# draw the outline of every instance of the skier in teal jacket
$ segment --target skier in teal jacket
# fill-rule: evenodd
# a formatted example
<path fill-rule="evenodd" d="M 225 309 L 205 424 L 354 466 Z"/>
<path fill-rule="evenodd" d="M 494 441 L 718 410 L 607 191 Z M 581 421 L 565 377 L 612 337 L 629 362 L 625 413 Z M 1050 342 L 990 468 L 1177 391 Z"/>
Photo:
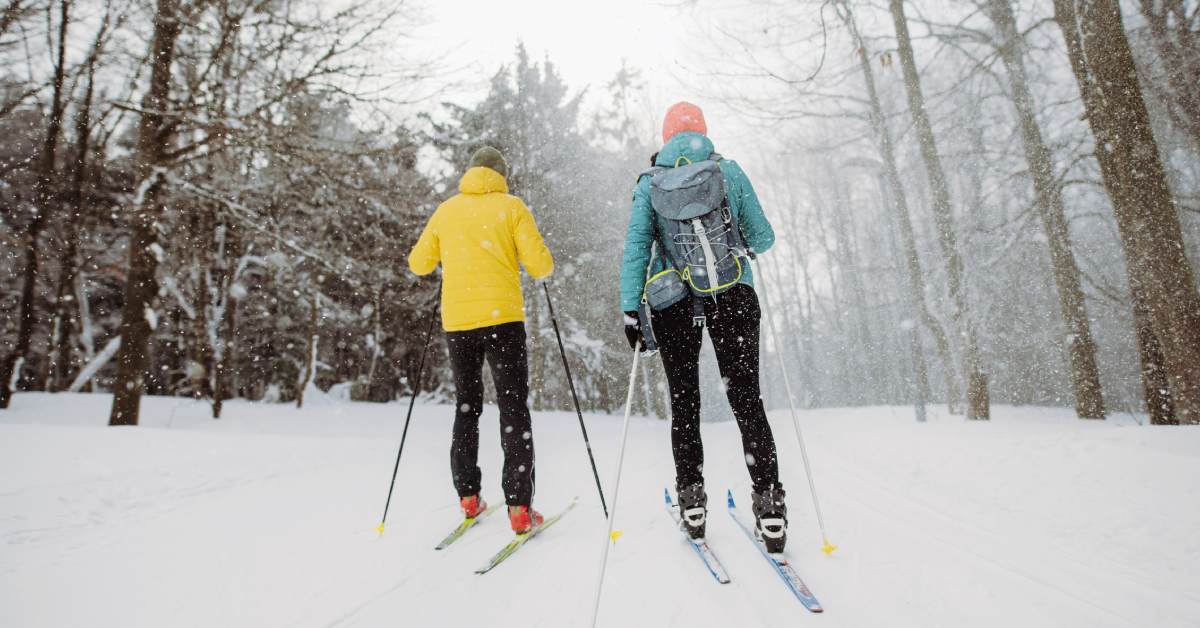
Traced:
<path fill-rule="evenodd" d="M 786 542 L 787 517 L 784 488 L 780 485 L 775 443 L 761 398 L 759 375 L 759 329 L 761 313 L 747 259 L 736 285 L 714 296 L 701 299 L 705 321 L 735 418 L 741 431 L 746 462 L 753 486 L 751 498 L 758 534 L 771 552 L 781 552 Z M 684 530 L 694 539 L 704 538 L 706 510 L 700 428 L 699 355 L 704 328 L 695 324 L 699 308 L 690 292 L 682 300 L 651 313 L 650 319 L 671 392 L 671 432 L 678 498 Z M 647 279 L 668 269 L 662 254 L 652 255 L 652 249 L 664 252 L 666 243 L 658 240 L 649 174 L 642 175 L 635 186 L 621 269 L 621 307 L 624 314 L 626 335 L 633 349 L 643 338 L 638 315 Z M 699 163 L 716 155 L 700 108 L 682 101 L 669 109 L 663 123 L 663 146 L 655 159 L 655 166 L 671 168 L 683 163 Z M 771 248 L 776 238 L 747 176 L 735 161 L 719 158 L 729 210 L 750 253 L 758 256 Z"/>
<path fill-rule="evenodd" d="M 621 272 L 621 305 L 623 311 L 636 311 L 641 301 L 654 235 L 654 212 L 650 199 L 650 177 L 641 176 L 633 192 L 632 210 L 625 243 Z M 764 253 L 774 245 L 775 234 L 765 215 L 748 177 L 735 160 L 723 159 L 718 163 L 724 175 L 730 208 L 746 242 L 755 254 Z M 715 152 L 713 142 L 701 132 L 683 131 L 671 137 L 657 154 L 655 165 L 672 168 L 682 157 L 690 163 L 707 159 Z M 657 257 L 650 271 L 650 277 L 666 268 L 661 257 Z M 748 265 L 740 282 L 753 288 L 753 278 Z"/>

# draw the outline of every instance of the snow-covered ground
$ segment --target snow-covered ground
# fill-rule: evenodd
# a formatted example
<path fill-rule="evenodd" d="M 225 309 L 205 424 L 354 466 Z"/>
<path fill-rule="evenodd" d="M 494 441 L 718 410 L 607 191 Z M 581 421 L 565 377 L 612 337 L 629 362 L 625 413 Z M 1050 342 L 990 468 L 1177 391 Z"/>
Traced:
<path fill-rule="evenodd" d="M 444 553 L 431 548 L 459 520 L 447 463 L 451 408 L 418 405 L 386 533 L 376 533 L 406 406 L 316 402 L 306 408 L 234 402 L 220 422 L 207 419 L 207 405 L 177 399 L 147 398 L 140 428 L 106 428 L 108 396 L 18 394 L 12 411 L 0 413 L 0 626 L 22 627 L 581 626 L 588 623 L 605 525 L 576 420 L 572 413 L 537 413 L 538 507 L 550 513 L 578 494 L 581 506 L 488 576 L 471 572 L 512 536 L 502 515 L 493 516 Z M 703 424 L 710 503 L 709 539 L 734 581 L 724 587 L 713 582 L 662 512 L 662 488 L 673 481 L 666 423 L 638 418 L 632 426 L 616 526 L 625 533 L 612 549 L 601 613 L 602 626 L 1079 626 L 1200 626 L 1200 429 L 1145 427 L 1118 416 L 1106 422 L 1077 421 L 1067 410 L 999 407 L 992 422 L 970 423 L 941 413 L 922 426 L 905 407 L 805 411 L 801 419 L 836 554 L 823 555 L 788 413 L 772 413 L 792 515 L 791 557 L 827 612 L 811 616 L 794 600 L 722 510 L 724 486 L 746 501 L 748 484 L 734 424 Z M 620 417 L 587 416 L 588 426 L 607 489 L 616 459 Z M 494 406 L 484 415 L 481 453 L 487 499 L 500 500 L 498 430 Z"/>

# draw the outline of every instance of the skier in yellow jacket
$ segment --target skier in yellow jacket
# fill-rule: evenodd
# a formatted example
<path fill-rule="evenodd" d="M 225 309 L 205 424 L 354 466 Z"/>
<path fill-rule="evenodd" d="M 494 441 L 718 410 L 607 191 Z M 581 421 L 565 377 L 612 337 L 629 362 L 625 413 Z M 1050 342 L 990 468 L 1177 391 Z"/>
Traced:
<path fill-rule="evenodd" d="M 480 495 L 481 473 L 477 463 L 480 418 L 483 401 L 482 368 L 485 357 L 491 366 L 500 412 L 501 440 L 504 456 L 502 483 L 512 528 L 518 534 L 526 533 L 544 520 L 531 506 L 534 488 L 534 454 L 530 414 L 527 406 L 528 372 L 520 265 L 536 280 L 550 276 L 554 262 L 529 209 L 521 199 L 507 193 L 507 165 L 499 151 L 486 145 L 475 152 L 459 185 L 460 193 L 438 206 L 408 257 L 410 269 L 418 275 L 427 275 L 442 265 L 442 317 L 457 394 L 451 457 L 453 481 L 465 516 L 472 519 L 487 509 Z"/>

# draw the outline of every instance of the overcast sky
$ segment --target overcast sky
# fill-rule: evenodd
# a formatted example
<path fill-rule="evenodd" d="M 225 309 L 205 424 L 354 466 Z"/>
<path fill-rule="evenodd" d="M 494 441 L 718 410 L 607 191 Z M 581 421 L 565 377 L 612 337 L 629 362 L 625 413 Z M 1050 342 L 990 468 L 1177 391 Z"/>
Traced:
<path fill-rule="evenodd" d="M 704 41 L 697 33 L 697 20 L 705 20 L 682 3 L 657 3 L 632 0 L 610 0 L 603 2 L 584 2 L 533 0 L 443 0 L 427 4 L 429 23 L 426 35 L 451 51 L 452 64 L 466 68 L 466 78 L 482 90 L 474 97 L 481 97 L 489 79 L 501 64 L 511 62 L 518 42 L 524 43 L 533 59 L 540 61 L 548 55 L 574 91 L 590 85 L 597 92 L 614 76 L 623 61 L 642 70 L 648 101 L 637 106 L 657 142 L 663 110 L 677 100 L 691 100 L 705 108 L 714 141 L 735 144 L 732 124 L 723 126 L 718 103 L 706 102 L 705 94 L 681 82 L 678 77 L 687 75 L 688 52 Z"/>

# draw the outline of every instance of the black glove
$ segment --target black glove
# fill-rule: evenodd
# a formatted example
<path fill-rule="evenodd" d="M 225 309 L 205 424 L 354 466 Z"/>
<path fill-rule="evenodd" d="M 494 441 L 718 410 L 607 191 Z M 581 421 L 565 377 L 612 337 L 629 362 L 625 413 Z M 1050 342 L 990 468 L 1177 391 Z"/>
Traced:
<path fill-rule="evenodd" d="M 640 351 L 645 351 L 645 344 L 641 333 L 639 316 L 637 311 L 627 311 L 623 313 L 624 319 L 624 330 L 631 349 L 640 345 Z"/>

